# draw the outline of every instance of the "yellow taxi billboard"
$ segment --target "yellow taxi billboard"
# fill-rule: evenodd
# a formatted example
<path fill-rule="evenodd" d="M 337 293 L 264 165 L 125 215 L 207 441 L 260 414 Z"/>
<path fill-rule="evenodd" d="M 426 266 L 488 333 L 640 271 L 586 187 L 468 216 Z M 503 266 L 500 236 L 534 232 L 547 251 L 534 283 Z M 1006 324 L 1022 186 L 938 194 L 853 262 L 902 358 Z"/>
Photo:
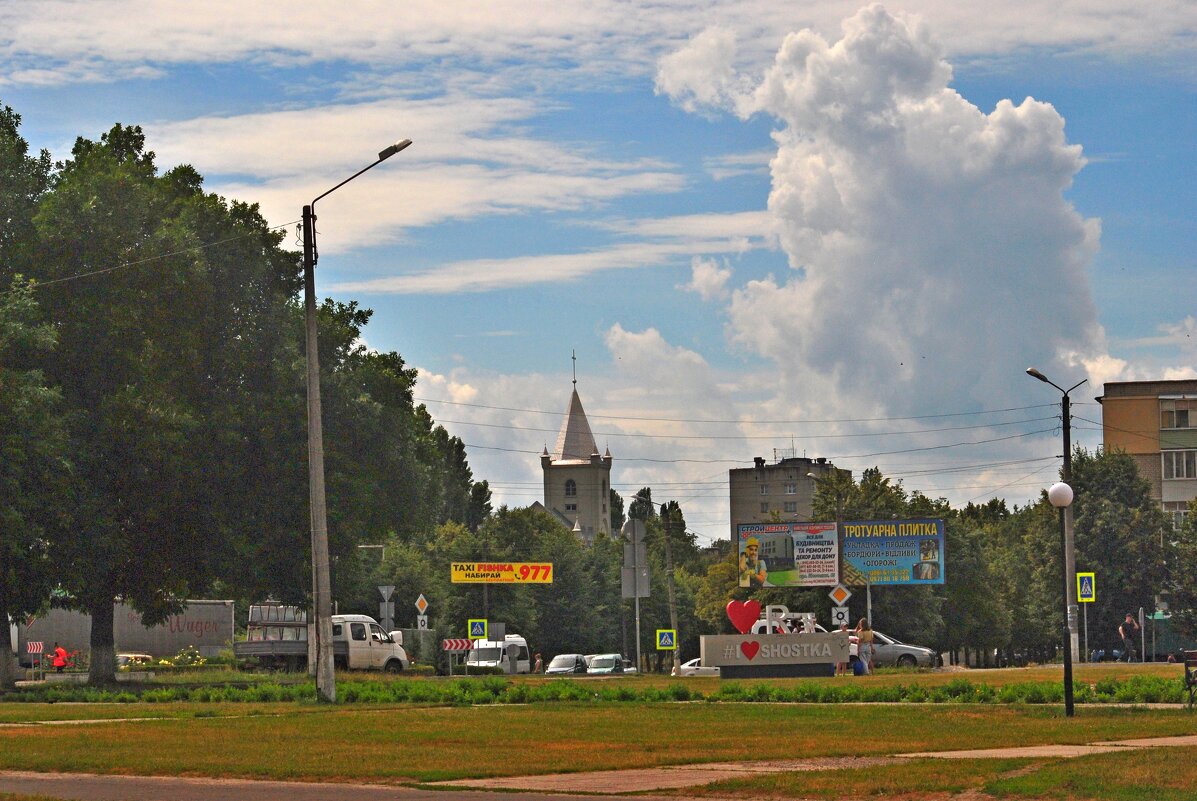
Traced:
<path fill-rule="evenodd" d="M 456 583 L 534 583 L 545 584 L 553 582 L 552 563 L 475 562 L 451 562 L 451 582 Z"/>

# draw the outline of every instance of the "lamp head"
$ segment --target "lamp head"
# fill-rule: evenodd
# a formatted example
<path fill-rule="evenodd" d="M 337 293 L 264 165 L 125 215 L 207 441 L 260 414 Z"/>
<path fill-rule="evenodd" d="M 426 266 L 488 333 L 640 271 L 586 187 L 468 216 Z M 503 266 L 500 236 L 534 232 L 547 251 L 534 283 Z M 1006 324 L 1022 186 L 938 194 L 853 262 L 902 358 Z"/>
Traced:
<path fill-rule="evenodd" d="M 1074 496 L 1073 489 L 1067 484 L 1063 482 L 1058 482 L 1050 487 L 1047 492 L 1049 501 L 1055 508 L 1063 508 L 1068 506 L 1072 503 Z"/>
<path fill-rule="evenodd" d="M 408 139 L 404 139 L 396 142 L 378 153 L 378 161 L 383 161 L 399 152 L 412 144 L 412 140 Z"/>
<path fill-rule="evenodd" d="M 1027 374 L 1045 383 L 1051 383 L 1047 377 L 1034 367 L 1030 367 L 1025 370 Z"/>

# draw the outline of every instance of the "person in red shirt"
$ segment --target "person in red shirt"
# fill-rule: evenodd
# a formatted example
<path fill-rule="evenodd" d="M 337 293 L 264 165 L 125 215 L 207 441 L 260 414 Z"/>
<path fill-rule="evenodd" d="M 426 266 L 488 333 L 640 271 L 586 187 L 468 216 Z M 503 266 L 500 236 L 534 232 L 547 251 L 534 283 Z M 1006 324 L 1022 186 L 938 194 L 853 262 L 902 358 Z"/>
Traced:
<path fill-rule="evenodd" d="M 68 662 L 68 655 L 66 650 L 55 641 L 53 652 L 52 650 L 53 658 L 52 665 L 58 673 L 62 673 Z"/>

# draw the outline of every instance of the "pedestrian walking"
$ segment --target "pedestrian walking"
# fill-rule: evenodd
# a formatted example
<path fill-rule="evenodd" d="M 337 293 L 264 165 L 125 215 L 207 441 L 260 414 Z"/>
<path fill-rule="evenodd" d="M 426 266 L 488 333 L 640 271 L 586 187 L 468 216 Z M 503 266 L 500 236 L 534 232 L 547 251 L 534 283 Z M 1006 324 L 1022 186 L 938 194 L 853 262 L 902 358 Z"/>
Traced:
<path fill-rule="evenodd" d="M 543 672 L 543 661 L 541 653 L 537 652 L 535 655 L 535 660 L 534 665 L 533 672 L 538 674 Z"/>
<path fill-rule="evenodd" d="M 1128 663 L 1136 660 L 1134 658 L 1136 653 L 1135 642 L 1135 638 L 1140 630 L 1138 624 L 1129 612 L 1124 621 L 1118 628 L 1119 635 L 1123 641 L 1124 649 L 1124 658 Z"/>

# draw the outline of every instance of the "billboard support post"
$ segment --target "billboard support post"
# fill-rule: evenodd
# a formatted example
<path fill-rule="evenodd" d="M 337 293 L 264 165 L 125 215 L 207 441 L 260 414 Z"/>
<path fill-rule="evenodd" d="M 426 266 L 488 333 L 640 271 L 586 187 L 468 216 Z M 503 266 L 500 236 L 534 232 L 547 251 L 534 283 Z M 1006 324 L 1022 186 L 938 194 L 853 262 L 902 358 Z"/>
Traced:
<path fill-rule="evenodd" d="M 650 593 L 645 537 L 646 527 L 642 520 L 628 519 L 621 528 L 621 536 L 625 539 L 622 590 L 622 598 L 632 597 L 634 601 L 635 631 L 635 647 L 637 670 L 643 670 L 641 651 L 640 597 L 647 597 Z"/>
<path fill-rule="evenodd" d="M 871 582 L 866 578 L 866 617 L 868 624 L 871 630 L 873 624 L 872 617 L 872 607 Z"/>

